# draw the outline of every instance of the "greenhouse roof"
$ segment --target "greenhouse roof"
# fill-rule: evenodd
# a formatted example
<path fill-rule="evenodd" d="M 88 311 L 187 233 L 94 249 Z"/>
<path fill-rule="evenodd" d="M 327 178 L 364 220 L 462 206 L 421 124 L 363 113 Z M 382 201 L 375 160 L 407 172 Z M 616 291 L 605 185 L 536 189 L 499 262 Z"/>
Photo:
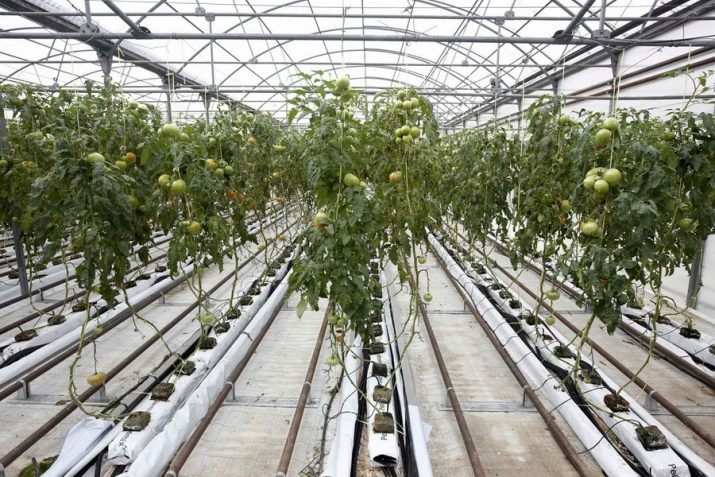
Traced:
<path fill-rule="evenodd" d="M 682 52 L 715 46 L 713 36 L 659 39 L 653 38 L 690 20 L 713 20 L 704 15 L 714 8 L 711 1 L 579 0 L 522 1 L 512 0 L 400 0 L 388 2 L 373 0 L 296 0 L 290 1 L 204 0 L 5 0 L 0 3 L 0 83 L 29 83 L 48 88 L 83 89 L 87 80 L 103 83 L 106 71 L 119 88 L 140 100 L 165 105 L 167 89 L 171 91 L 174 111 L 198 116 L 217 102 L 200 100 L 218 97 L 239 103 L 246 109 L 263 110 L 282 120 L 288 111 L 285 101 L 303 80 L 296 74 L 321 70 L 332 76 L 347 74 L 356 88 L 373 94 L 389 88 L 411 86 L 432 97 L 438 119 L 444 124 L 456 123 L 481 105 L 497 99 L 551 92 L 555 79 L 585 66 L 609 69 L 608 52 L 636 44 L 657 51 L 665 45 Z M 114 58 L 103 65 L 97 57 Z"/>

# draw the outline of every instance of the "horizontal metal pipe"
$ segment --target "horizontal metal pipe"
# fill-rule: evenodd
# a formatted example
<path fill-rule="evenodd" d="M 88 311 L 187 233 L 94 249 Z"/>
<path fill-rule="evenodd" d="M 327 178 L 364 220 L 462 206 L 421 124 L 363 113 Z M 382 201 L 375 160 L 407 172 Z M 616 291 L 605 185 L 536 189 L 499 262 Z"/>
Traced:
<path fill-rule="evenodd" d="M 193 11 L 181 12 L 125 12 L 126 16 L 143 17 L 205 17 L 209 16 L 237 18 L 318 18 L 373 19 L 426 19 L 463 21 L 461 20 L 477 21 L 481 20 L 492 21 L 560 21 L 569 22 L 573 18 L 569 16 L 518 16 L 506 17 L 502 15 L 471 15 L 423 14 L 374 14 L 308 13 L 286 12 L 210 12 L 198 13 Z M 676 15 L 671 17 L 650 16 L 638 17 L 640 16 L 605 17 L 605 21 L 616 22 L 637 21 L 660 22 L 675 22 L 683 20 L 692 20 L 692 17 L 681 17 Z M 50 11 L 46 12 L 24 11 L 12 12 L 2 11 L 0 16 L 9 16 L 18 15 L 30 17 L 76 17 L 82 15 L 75 11 Z M 114 17 L 115 13 L 105 12 L 92 12 L 92 17 Z M 599 22 L 601 18 L 595 17 L 584 17 L 579 21 Z M 715 20 L 714 16 L 706 16 L 696 19 L 710 21 Z"/>
<path fill-rule="evenodd" d="M 307 66 L 331 66 L 336 64 L 330 61 L 242 61 L 217 60 L 212 62 L 207 60 L 192 60 L 188 62 L 192 65 L 242 65 L 246 66 L 265 65 L 287 66 L 294 65 L 298 67 Z M 35 64 L 39 65 L 60 64 L 96 64 L 98 60 L 89 58 L 85 59 L 75 57 L 71 60 L 48 60 L 44 59 L 36 61 L 26 60 L 3 60 L 2 64 Z M 488 67 L 495 67 L 497 63 L 487 62 L 480 62 L 479 64 L 471 63 L 439 63 L 438 66 L 445 67 L 460 67 L 465 68 Z M 348 67 L 379 66 L 395 66 L 396 62 L 372 62 L 346 61 L 339 65 Z M 525 63 L 521 62 L 500 64 L 499 67 L 524 67 L 543 68 L 552 66 L 552 64 Z M 126 60 L 118 56 L 114 61 L 115 65 L 123 63 L 130 64 L 156 64 L 157 60 Z M 584 67 L 595 68 L 606 68 L 611 69 L 611 65 L 596 65 L 573 63 L 562 66 L 567 69 Z M 425 62 L 399 62 L 399 66 L 425 67 L 433 65 Z M 163 65 L 185 65 L 187 61 L 170 60 L 159 62 Z M 624 68 L 636 66 L 623 64 Z"/>
<path fill-rule="evenodd" d="M 294 89 L 282 88 L 253 88 L 250 86 L 238 87 L 219 88 L 220 93 L 252 93 L 261 94 L 292 93 Z M 470 97 L 493 98 L 493 94 L 485 93 L 480 93 L 458 90 L 447 90 L 443 91 L 433 90 L 419 91 L 423 96 L 456 97 Z M 683 94 L 679 95 L 658 95 L 618 96 L 619 101 L 650 101 L 683 99 Z M 121 91 L 128 94 L 159 94 L 167 92 L 163 87 L 158 86 L 154 88 L 122 88 Z M 563 94 L 564 99 L 601 100 L 611 100 L 613 95 L 596 96 Z M 536 99 L 548 94 L 545 89 L 544 94 L 530 94 L 522 95 L 517 93 L 509 94 L 499 94 L 499 98 L 503 97 L 517 99 L 523 98 Z M 66 91 L 81 94 L 86 93 L 86 88 L 54 88 L 46 87 L 40 89 L 50 92 Z M 178 88 L 171 91 L 175 94 L 194 94 L 205 91 L 203 88 Z M 354 88 L 361 94 L 373 95 L 383 93 L 389 89 L 366 89 Z M 698 95 L 698 99 L 715 99 L 715 94 Z M 186 100 L 172 99 L 173 102 L 187 102 Z M 255 100 L 255 102 L 263 102 L 266 100 Z"/>
<path fill-rule="evenodd" d="M 134 40 L 138 42 L 142 40 L 240 40 L 309 41 L 406 42 L 454 43 L 501 44 L 551 44 L 562 45 L 567 44 L 580 45 L 622 47 L 639 46 L 678 47 L 715 46 L 715 40 L 699 38 L 678 40 L 640 40 L 618 39 L 594 39 L 582 37 L 574 37 L 566 41 L 548 37 L 477 36 L 443 35 L 383 35 L 318 33 L 314 34 L 250 33 L 219 33 L 167 32 L 147 34 L 140 38 L 131 33 L 119 32 L 53 32 L 1 31 L 0 39 L 40 39 L 105 40 Z"/>

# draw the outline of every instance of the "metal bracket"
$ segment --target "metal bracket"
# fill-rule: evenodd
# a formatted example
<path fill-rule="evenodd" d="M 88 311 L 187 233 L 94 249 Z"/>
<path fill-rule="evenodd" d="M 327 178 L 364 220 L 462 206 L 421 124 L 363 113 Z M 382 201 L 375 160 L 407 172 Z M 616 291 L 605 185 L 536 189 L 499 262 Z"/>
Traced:
<path fill-rule="evenodd" d="M 644 407 L 650 412 L 656 411 L 658 406 L 657 407 L 657 402 L 653 399 L 652 394 L 656 391 L 652 390 L 650 393 L 646 394 L 645 398 Z"/>
<path fill-rule="evenodd" d="M 109 401 L 106 390 L 106 386 L 104 385 L 103 384 L 99 390 L 99 395 L 97 399 L 97 401 L 102 402 L 107 402 Z"/>
<path fill-rule="evenodd" d="M 98 50 L 97 55 L 101 69 L 103 73 L 105 86 L 109 86 L 111 83 L 111 74 L 114 56 L 112 50 Z"/>
<path fill-rule="evenodd" d="M 235 402 L 237 401 L 236 394 L 235 386 L 233 382 L 228 381 L 225 383 L 231 387 L 231 391 L 230 400 L 231 402 Z"/>
<path fill-rule="evenodd" d="M 530 408 L 533 407 L 533 403 L 527 398 L 527 389 L 531 389 L 529 385 L 527 383 L 522 389 L 522 406 Z"/>
<path fill-rule="evenodd" d="M 100 31 L 98 25 L 94 24 L 96 23 L 90 22 L 92 23 L 85 23 L 80 26 L 80 32 L 83 33 L 97 33 Z"/>
<path fill-rule="evenodd" d="M 597 30 L 593 30 L 591 35 L 592 39 L 599 40 L 606 40 L 610 39 L 611 35 L 610 36 L 610 31 L 605 29 L 595 29 Z"/>
<path fill-rule="evenodd" d="M 30 387 L 30 383 L 24 380 L 20 380 L 19 383 L 20 381 L 22 387 L 17 391 L 17 399 L 20 400 L 28 400 L 30 397 L 31 392 Z"/>

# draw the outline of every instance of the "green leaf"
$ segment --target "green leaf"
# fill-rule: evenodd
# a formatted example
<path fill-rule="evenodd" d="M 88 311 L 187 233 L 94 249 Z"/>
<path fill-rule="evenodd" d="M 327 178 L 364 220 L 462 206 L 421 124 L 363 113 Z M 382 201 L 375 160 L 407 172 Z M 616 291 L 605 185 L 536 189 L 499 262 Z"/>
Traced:
<path fill-rule="evenodd" d="M 298 318 L 302 318 L 302 316 L 306 310 L 307 306 L 307 300 L 303 297 L 302 296 L 296 308 L 296 313 L 298 317 Z"/>

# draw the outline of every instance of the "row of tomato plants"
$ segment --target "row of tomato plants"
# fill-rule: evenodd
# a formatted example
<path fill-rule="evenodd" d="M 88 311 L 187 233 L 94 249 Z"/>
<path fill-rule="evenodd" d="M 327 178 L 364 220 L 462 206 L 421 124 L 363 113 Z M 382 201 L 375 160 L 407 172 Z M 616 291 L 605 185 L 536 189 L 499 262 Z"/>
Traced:
<path fill-rule="evenodd" d="M 300 118 L 306 126 L 300 133 L 267 117 L 220 108 L 209 125 L 202 120 L 185 125 L 162 124 L 158 110 L 128 100 L 114 90 L 88 90 L 86 95 L 47 95 L 22 86 L 2 89 L 2 106 L 13 111 L 8 134 L 12 152 L 0 162 L 0 221 L 22 228 L 25 244 L 41 265 L 57 253 L 65 236 L 86 255 L 77 272 L 81 285 L 111 297 L 120 283 L 134 248 L 145 261 L 152 232 L 158 228 L 173 234 L 169 255 L 173 271 L 185 259 L 222 264 L 223 256 L 249 237 L 245 225 L 247 212 L 264 210 L 269 201 L 295 201 L 314 211 L 313 225 L 306 235 L 305 255 L 297 261 L 289 284 L 303 296 L 298 310 L 317 307 L 320 297 L 335 299 L 335 321 L 367 337 L 370 313 L 377 309 L 370 293 L 379 286 L 370 276 L 369 257 L 373 249 L 398 267 L 400 279 L 419 286 L 421 258 L 418 251 L 428 228 L 449 213 L 464 224 L 473 241 L 484 243 L 489 232 L 510 245 L 515 263 L 529 257 L 551 264 L 583 289 L 597 316 L 613 331 L 620 318 L 619 305 L 636 300 L 635 285 L 660 291 L 663 278 L 680 266 L 688 266 L 715 224 L 715 157 L 712 115 L 676 110 L 665 118 L 651 117 L 647 111 L 620 110 L 611 117 L 586 111 L 565 115 L 561 98 L 545 97 L 529 107 L 521 134 L 493 127 L 440 137 L 431 104 L 414 89 L 391 90 L 368 99 L 351 87 L 348 78 L 329 79 L 318 73 L 303 75 L 304 85 L 290 101 L 289 124 Z M 708 89 L 703 78 L 700 92 Z"/>
<path fill-rule="evenodd" d="M 611 333 L 621 320 L 620 305 L 643 306 L 643 289 L 654 292 L 654 321 L 668 299 L 662 292 L 663 279 L 680 267 L 690 268 L 705 239 L 715 231 L 715 124 L 711 113 L 690 113 L 684 107 L 657 118 L 645 110 L 621 109 L 611 115 L 583 110 L 564 114 L 564 101 L 557 97 L 544 97 L 527 108 L 522 134 L 513 134 L 495 127 L 463 131 L 446 139 L 442 147 L 442 187 L 438 188 L 439 203 L 464 225 L 472 241 L 484 252 L 489 233 L 508 246 L 514 264 L 529 258 L 538 260 L 544 271 L 549 267 L 581 288 L 594 311 L 591 322 L 599 318 Z M 543 301 L 551 291 L 545 288 L 542 274 L 540 291 Z M 700 93 L 707 90 L 705 77 L 700 78 Z"/>

